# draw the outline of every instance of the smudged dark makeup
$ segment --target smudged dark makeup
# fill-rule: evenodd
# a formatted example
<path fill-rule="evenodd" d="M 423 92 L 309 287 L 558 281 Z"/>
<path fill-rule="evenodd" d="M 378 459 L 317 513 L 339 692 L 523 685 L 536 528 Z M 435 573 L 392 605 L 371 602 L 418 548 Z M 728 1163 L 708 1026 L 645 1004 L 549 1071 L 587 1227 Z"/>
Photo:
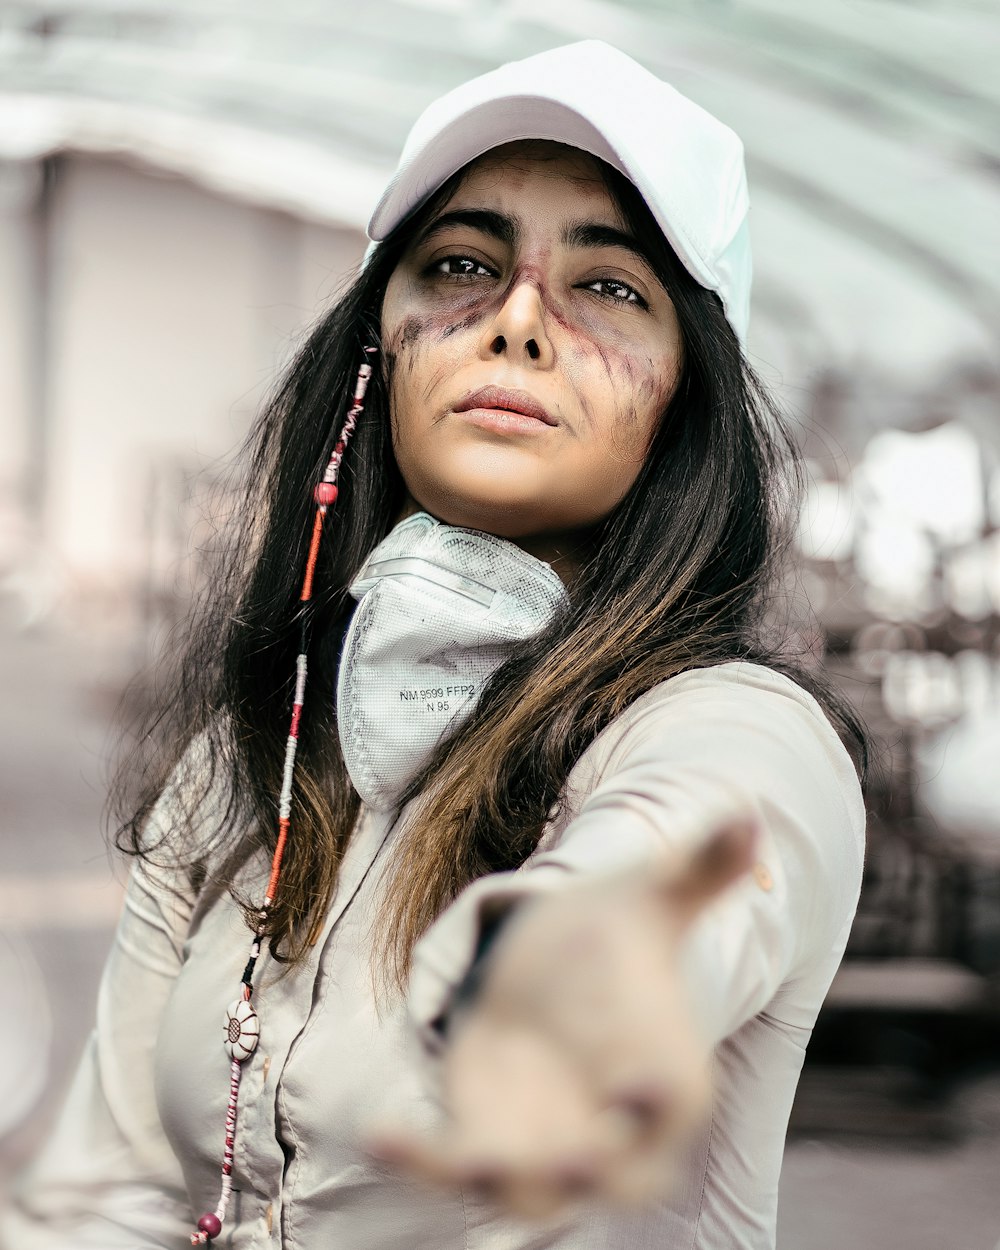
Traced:
<path fill-rule="evenodd" d="M 428 225 L 404 259 L 429 299 L 439 302 L 440 333 L 447 334 L 472 324 L 478 311 L 486 311 L 490 303 L 504 302 L 513 287 L 525 282 L 535 285 L 546 301 L 547 309 L 556 323 L 571 332 L 582 332 L 598 349 L 603 341 L 623 337 L 617 324 L 623 311 L 633 315 L 650 310 L 648 291 L 655 290 L 658 301 L 669 302 L 637 242 L 625 230 L 602 222 L 578 222 L 565 227 L 560 243 L 575 252 L 574 265 L 580 271 L 557 297 L 546 274 L 552 248 L 545 248 L 537 255 L 517 255 L 530 249 L 519 217 L 482 209 L 444 211 Z M 456 308 L 472 307 L 460 325 L 452 319 Z M 623 270 L 623 260 L 631 263 L 630 270 Z"/>
<path fill-rule="evenodd" d="M 624 317 L 648 314 L 649 301 L 621 276 L 585 277 L 568 291 L 554 292 L 545 272 L 546 255 L 514 264 L 507 276 L 497 267 L 502 261 L 486 261 L 465 253 L 472 249 L 466 239 L 447 240 L 443 247 L 461 249 L 437 259 L 441 246 L 434 247 L 429 261 L 425 249 L 458 219 L 469 224 L 479 213 L 443 213 L 445 224 L 433 223 L 408 259 L 415 272 L 411 280 L 415 303 L 424 305 L 424 312 L 407 315 L 391 347 L 412 367 L 411 350 L 428 337 L 445 340 L 494 316 L 521 283 L 535 287 L 553 326 L 565 333 L 561 350 L 568 372 L 577 373 L 589 357 L 595 357 L 624 400 L 617 405 L 623 426 L 632 424 L 636 413 L 626 398 L 637 388 L 649 396 L 666 389 L 651 357 L 637 362 L 632 351 L 632 336 L 616 323 Z M 512 252 L 521 234 L 517 220 L 484 213 L 484 217 L 501 220 Z M 588 224 L 577 228 L 578 235 L 627 237 L 613 228 Z M 429 378 L 424 395 L 431 393 L 440 375 Z M 580 394 L 584 409 L 590 408 L 585 388 Z M 622 447 L 621 454 L 636 455 L 635 448 Z M 615 294 L 602 293 L 601 287 L 610 287 Z M 660 300 L 669 299 L 660 287 Z M 613 274 L 614 265 L 602 267 Z M 657 282 L 650 275 L 645 284 Z M 495 226 L 489 234 L 500 233 Z"/>
<path fill-rule="evenodd" d="M 397 461 L 414 499 L 443 519 L 514 536 L 531 528 L 565 530 L 592 523 L 616 503 L 637 474 L 678 377 L 682 348 L 674 307 L 638 242 L 627 232 L 594 158 L 556 144 L 511 144 L 473 163 L 449 199 L 411 242 L 390 281 L 382 310 L 385 348 L 395 363 L 390 391 Z M 467 417 L 463 400 L 485 386 L 523 394 L 551 415 L 548 423 Z"/>

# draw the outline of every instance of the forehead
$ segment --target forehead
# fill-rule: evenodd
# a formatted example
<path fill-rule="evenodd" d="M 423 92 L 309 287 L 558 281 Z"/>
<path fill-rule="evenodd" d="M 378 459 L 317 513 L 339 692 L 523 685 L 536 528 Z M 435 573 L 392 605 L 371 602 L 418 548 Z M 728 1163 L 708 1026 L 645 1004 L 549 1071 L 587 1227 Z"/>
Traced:
<path fill-rule="evenodd" d="M 567 217 L 601 217 L 620 225 L 621 214 L 609 187 L 602 162 L 590 154 L 563 144 L 544 140 L 525 140 L 509 143 L 485 153 L 465 167 L 455 188 L 442 207 L 451 208 L 460 205 L 488 204 L 492 207 L 517 208 L 527 198 Z"/>

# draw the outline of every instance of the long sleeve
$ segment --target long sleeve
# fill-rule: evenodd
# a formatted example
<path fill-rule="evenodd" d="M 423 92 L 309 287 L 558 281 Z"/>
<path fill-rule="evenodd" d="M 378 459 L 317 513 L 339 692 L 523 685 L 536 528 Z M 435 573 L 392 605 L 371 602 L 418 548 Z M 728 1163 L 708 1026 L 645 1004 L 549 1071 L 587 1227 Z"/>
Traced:
<path fill-rule="evenodd" d="M 755 812 L 761 833 L 755 872 L 707 907 L 687 934 L 682 961 L 709 1041 L 717 1043 L 765 1008 L 789 1025 L 808 1028 L 841 955 L 858 898 L 863 856 L 864 811 L 857 779 L 849 757 L 813 698 L 790 680 L 756 665 L 730 664 L 682 675 L 648 693 L 606 731 L 579 763 L 567 786 L 564 826 L 546 832 L 537 851 L 519 871 L 484 878 L 467 889 L 418 943 L 410 985 L 410 1012 L 424 1046 L 433 1051 L 442 1044 L 437 1022 L 446 1012 L 474 954 L 483 924 L 520 900 L 556 889 L 577 878 L 640 870 L 671 852 L 688 852 L 710 833 L 718 812 L 739 807 Z"/>
<path fill-rule="evenodd" d="M 8 1207 L 0 1216 L 0 1246 L 10 1250 L 82 1250 L 87 1246 L 106 1250 L 166 1250 L 184 1244 L 192 1221 L 179 1167 L 160 1126 L 154 1090 L 153 1057 L 160 1020 L 182 961 L 182 946 L 191 910 L 191 900 L 175 890 L 168 875 L 138 866 L 131 873 L 122 914 L 100 984 L 96 1026 L 89 1039 L 60 1116 L 41 1154 L 16 1185 Z"/>

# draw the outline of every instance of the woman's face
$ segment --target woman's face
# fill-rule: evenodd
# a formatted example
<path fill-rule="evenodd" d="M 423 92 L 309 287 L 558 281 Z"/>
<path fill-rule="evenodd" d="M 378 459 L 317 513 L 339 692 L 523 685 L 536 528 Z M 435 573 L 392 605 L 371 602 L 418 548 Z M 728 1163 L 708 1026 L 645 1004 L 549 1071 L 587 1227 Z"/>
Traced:
<path fill-rule="evenodd" d="M 381 314 L 389 375 L 395 457 L 413 503 L 446 522 L 523 541 L 578 532 L 607 516 L 633 485 L 680 372 L 682 344 L 674 306 L 625 225 L 593 157 L 562 145 L 532 140 L 504 146 L 475 161 L 450 199 L 419 229 L 389 281 Z"/>

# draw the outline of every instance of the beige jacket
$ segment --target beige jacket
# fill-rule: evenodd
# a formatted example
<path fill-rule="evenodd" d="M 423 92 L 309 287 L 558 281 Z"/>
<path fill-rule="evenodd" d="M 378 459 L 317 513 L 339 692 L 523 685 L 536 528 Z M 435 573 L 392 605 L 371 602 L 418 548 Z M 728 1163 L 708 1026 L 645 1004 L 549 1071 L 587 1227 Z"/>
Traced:
<path fill-rule="evenodd" d="M 261 1016 L 261 1043 L 243 1073 L 233 1205 L 219 1246 L 252 1250 L 571 1250 L 768 1250 L 773 1246 L 778 1180 L 788 1115 L 810 1030 L 844 950 L 860 887 L 865 817 L 858 784 L 846 752 L 813 699 L 788 679 L 754 665 L 730 664 L 681 675 L 646 694 L 599 737 L 573 770 L 561 816 L 520 871 L 482 878 L 451 906 L 419 944 L 408 996 L 377 1010 L 372 990 L 369 930 L 397 828 L 382 816 L 363 812 L 320 938 L 303 967 L 280 979 L 265 960 L 254 998 Z M 684 1181 L 670 1199 L 636 1213 L 599 1211 L 553 1230 L 518 1226 L 469 1196 L 431 1193 L 373 1162 L 359 1145 L 367 1128 L 383 1114 L 432 1131 L 441 1119 L 434 1078 L 440 1039 L 432 1027 L 471 960 L 484 901 L 558 888 L 575 877 L 644 865 L 666 846 L 688 846 L 704 835 L 709 812 L 736 793 L 757 809 L 764 831 L 757 870 L 703 913 L 690 936 L 684 962 L 715 1044 L 713 1115 L 691 1150 Z M 245 961 L 248 934 L 231 900 L 211 891 L 177 900 L 157 878 L 135 873 L 100 990 L 97 1022 L 55 1134 L 0 1222 L 0 1242 L 10 1250 L 172 1250 L 186 1245 L 193 1218 L 215 1206 L 228 1082 L 220 1025 Z M 156 817 L 169 823 L 169 804 Z"/>

